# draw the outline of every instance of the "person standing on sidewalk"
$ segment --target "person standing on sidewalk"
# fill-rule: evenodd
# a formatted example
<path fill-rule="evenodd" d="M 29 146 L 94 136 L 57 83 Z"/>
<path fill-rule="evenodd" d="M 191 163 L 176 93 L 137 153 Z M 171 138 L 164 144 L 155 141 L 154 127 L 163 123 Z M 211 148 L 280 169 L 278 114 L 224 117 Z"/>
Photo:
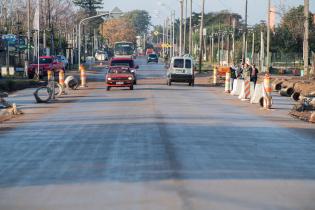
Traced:
<path fill-rule="evenodd" d="M 256 84 L 258 77 L 258 70 L 255 65 L 256 64 L 253 64 L 250 70 L 250 81 L 254 83 L 254 88 L 256 85 Z"/>

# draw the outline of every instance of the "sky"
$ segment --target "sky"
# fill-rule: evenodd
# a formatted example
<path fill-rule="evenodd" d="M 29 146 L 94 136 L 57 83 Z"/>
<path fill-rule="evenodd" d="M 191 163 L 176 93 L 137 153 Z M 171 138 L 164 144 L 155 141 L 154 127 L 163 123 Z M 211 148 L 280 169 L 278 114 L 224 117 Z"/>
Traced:
<path fill-rule="evenodd" d="M 159 24 L 163 24 L 164 19 L 170 14 L 171 10 L 175 10 L 177 18 L 179 16 L 180 8 L 179 0 L 104 0 L 104 10 L 110 10 L 117 6 L 119 8 L 124 12 L 136 9 L 147 10 L 152 17 L 152 22 L 154 25 Z M 244 18 L 245 8 L 245 0 L 205 0 L 205 12 L 217 12 L 223 10 L 227 10 L 241 14 Z M 248 0 L 248 21 L 249 25 L 253 25 L 260 22 L 260 20 L 266 20 L 267 7 L 268 1 L 266 0 Z M 303 0 L 271 0 L 273 4 L 276 8 L 280 8 L 281 3 L 288 8 L 296 6 L 301 4 L 305 4 Z M 201 0 L 193 0 L 193 12 L 201 12 Z M 310 8 L 311 12 L 315 13 L 315 0 L 310 0 Z M 188 0 L 188 4 L 190 4 L 190 0 Z"/>

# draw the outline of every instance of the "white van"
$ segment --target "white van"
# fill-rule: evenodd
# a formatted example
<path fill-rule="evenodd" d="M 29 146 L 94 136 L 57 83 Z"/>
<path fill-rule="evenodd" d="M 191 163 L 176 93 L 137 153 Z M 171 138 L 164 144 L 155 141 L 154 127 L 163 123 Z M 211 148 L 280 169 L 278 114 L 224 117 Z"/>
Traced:
<path fill-rule="evenodd" d="M 188 56 L 179 56 L 177 57 L 172 57 L 171 61 L 170 66 L 167 72 L 167 85 L 171 86 L 172 82 L 188 83 L 190 87 L 194 85 L 194 67 L 192 58 Z"/>

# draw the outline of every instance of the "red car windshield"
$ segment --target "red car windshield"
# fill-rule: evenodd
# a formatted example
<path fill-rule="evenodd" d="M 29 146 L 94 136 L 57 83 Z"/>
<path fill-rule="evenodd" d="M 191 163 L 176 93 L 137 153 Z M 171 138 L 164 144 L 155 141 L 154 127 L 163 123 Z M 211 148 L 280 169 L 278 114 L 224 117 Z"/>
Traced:
<path fill-rule="evenodd" d="M 39 58 L 39 63 L 42 64 L 48 64 L 53 62 L 53 59 L 51 58 Z"/>
<path fill-rule="evenodd" d="M 109 73 L 118 74 L 131 74 L 130 70 L 128 69 L 123 69 L 113 68 L 115 69 L 111 69 L 107 72 Z"/>
<path fill-rule="evenodd" d="M 133 60 L 114 60 L 111 62 L 111 66 L 126 66 L 132 68 L 134 68 L 134 64 Z"/>

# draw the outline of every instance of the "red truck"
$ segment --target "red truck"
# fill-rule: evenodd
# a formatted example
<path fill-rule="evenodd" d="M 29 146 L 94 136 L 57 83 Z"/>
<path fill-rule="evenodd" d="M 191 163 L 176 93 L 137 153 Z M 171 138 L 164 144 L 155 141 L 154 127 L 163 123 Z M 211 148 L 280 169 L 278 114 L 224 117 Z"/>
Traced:
<path fill-rule="evenodd" d="M 63 63 L 58 61 L 57 57 L 53 56 L 40 56 L 39 58 L 39 78 L 43 78 L 43 77 L 47 76 L 47 71 L 50 70 L 54 71 L 56 75 L 60 70 L 65 70 L 65 67 Z M 28 67 L 28 76 L 31 80 L 37 74 L 38 64 L 37 62 L 35 62 Z"/>

